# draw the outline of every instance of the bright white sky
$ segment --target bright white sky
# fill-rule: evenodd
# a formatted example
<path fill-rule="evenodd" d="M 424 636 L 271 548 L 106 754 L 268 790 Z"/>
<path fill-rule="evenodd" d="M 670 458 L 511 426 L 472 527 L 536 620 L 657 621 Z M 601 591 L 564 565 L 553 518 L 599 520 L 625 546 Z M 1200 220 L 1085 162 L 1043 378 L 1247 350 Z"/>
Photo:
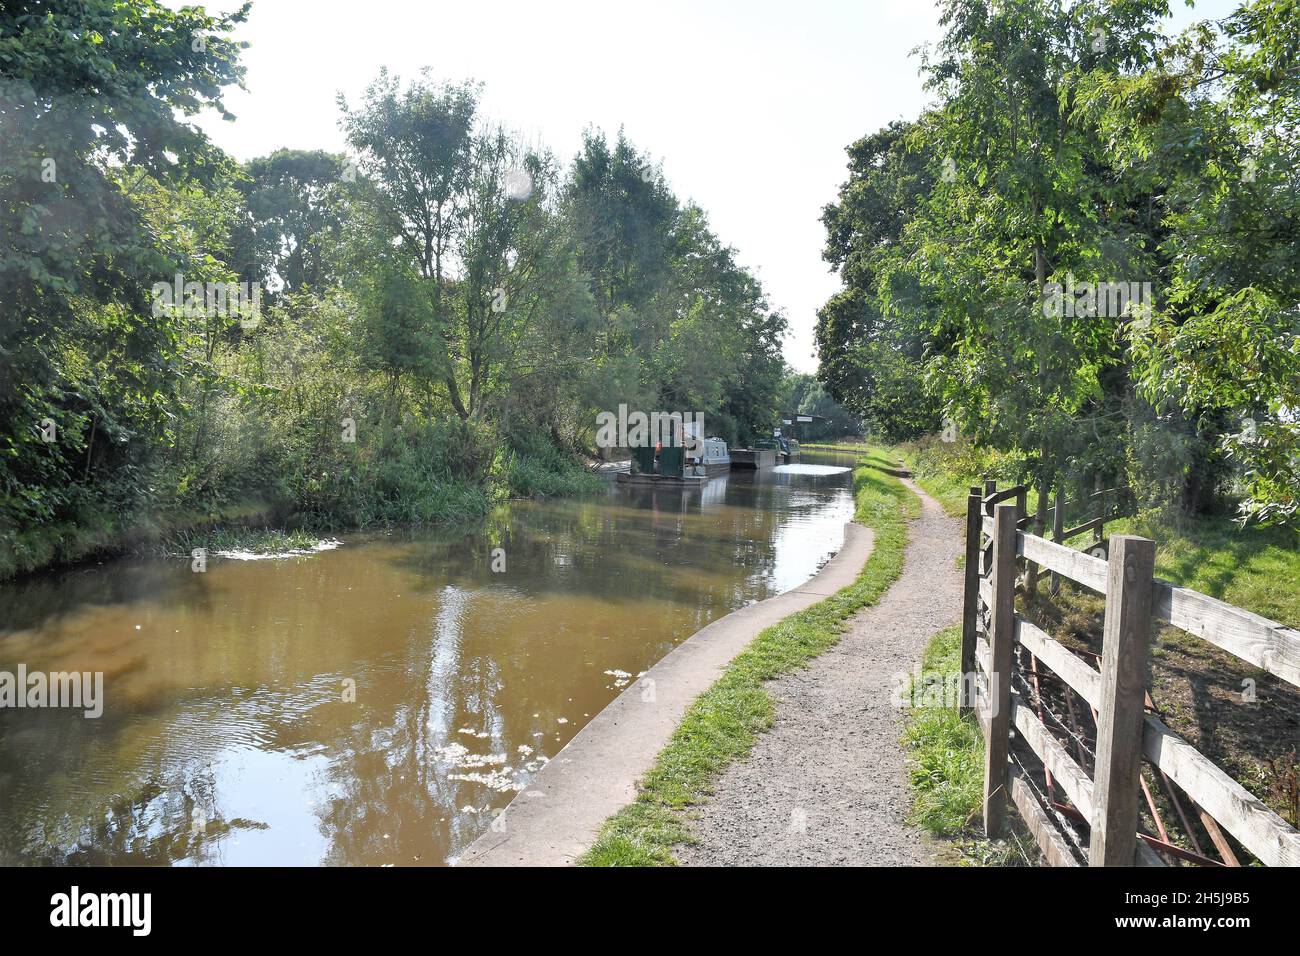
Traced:
<path fill-rule="evenodd" d="M 939 39 L 938 11 L 932 0 L 574 0 L 256 0 L 239 37 L 251 44 L 244 54 L 247 90 L 228 94 L 225 106 L 239 118 L 232 124 L 207 115 L 201 123 L 216 143 L 243 161 L 282 148 L 343 150 L 334 95 L 341 90 L 352 104 L 382 66 L 406 79 L 428 65 L 437 79 L 483 81 L 483 113 L 550 147 L 566 164 L 577 151 L 583 129 L 590 124 L 615 134 L 621 124 L 637 147 L 650 153 L 679 197 L 704 207 L 716 232 L 763 281 L 772 305 L 785 311 L 792 331 L 783 348 L 788 362 L 799 371 L 815 370 L 813 331 L 816 310 L 839 286 L 821 258 L 825 235 L 818 217 L 845 177 L 845 146 L 894 119 L 916 117 L 925 102 L 913 48 Z M 1221 16 L 1236 6 L 1235 0 L 1202 0 L 1194 17 Z M 210 11 L 236 10 L 239 0 L 211 0 Z M 1194 19 L 1176 1 L 1176 26 Z M 175 8 L 195 0 L 167 0 Z"/>

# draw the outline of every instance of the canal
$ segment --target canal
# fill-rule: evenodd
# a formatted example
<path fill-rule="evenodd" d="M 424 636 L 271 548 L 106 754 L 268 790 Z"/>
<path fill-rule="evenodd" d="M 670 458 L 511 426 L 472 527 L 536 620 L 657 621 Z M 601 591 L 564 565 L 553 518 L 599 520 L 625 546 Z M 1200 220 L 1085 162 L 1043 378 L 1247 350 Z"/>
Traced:
<path fill-rule="evenodd" d="M 691 492 L 620 488 L 586 500 L 513 502 L 470 531 L 346 535 L 337 549 L 259 561 L 211 557 L 205 572 L 194 572 L 188 559 L 121 559 L 0 585 L 0 672 L 103 672 L 104 706 L 98 719 L 70 709 L 0 709 L 0 864 L 315 865 L 444 865 L 491 825 L 492 816 L 601 709 L 676 645 L 722 614 L 801 584 L 837 552 L 853 508 L 848 456 L 806 453 L 801 464 L 758 473 L 738 471 Z"/>

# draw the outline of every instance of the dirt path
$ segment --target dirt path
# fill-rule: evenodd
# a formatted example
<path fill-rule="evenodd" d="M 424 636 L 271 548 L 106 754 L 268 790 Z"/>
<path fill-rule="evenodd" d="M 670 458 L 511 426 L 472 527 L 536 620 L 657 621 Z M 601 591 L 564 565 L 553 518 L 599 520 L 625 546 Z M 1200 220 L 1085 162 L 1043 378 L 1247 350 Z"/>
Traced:
<path fill-rule="evenodd" d="M 778 704 L 775 727 L 760 736 L 750 757 L 730 766 L 692 828 L 700 844 L 679 849 L 679 860 L 694 865 L 903 865 L 936 862 L 921 833 L 905 824 L 910 798 L 901 746 L 902 714 L 894 705 L 895 678 L 913 668 L 930 636 L 960 619 L 962 578 L 956 562 L 962 550 L 959 522 L 946 516 L 937 502 L 904 478 L 923 503 L 920 517 L 910 523 L 903 572 L 878 605 L 859 612 L 841 643 L 814 660 L 808 669 L 777 679 L 767 686 Z"/>

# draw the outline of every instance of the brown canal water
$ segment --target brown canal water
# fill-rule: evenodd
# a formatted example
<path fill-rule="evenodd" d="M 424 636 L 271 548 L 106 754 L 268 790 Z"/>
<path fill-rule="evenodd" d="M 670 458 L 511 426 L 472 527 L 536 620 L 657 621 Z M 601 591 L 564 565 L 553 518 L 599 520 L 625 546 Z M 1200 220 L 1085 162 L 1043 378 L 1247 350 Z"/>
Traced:
<path fill-rule="evenodd" d="M 611 487 L 606 495 L 580 500 L 512 503 L 470 532 L 343 536 L 341 547 L 309 555 L 258 560 L 210 558 L 206 572 L 192 572 L 189 559 L 124 559 L 0 586 L 0 672 L 103 672 L 103 714 L 89 719 L 80 710 L 0 708 L 0 864 L 314 865 L 441 865 L 452 861 L 591 718 L 671 649 L 718 616 L 801 584 L 838 550 L 852 510 L 850 457 L 808 453 L 801 464 L 760 473 L 737 471 L 690 492 Z M 505 550 L 505 571 L 492 571 L 494 547 Z"/>

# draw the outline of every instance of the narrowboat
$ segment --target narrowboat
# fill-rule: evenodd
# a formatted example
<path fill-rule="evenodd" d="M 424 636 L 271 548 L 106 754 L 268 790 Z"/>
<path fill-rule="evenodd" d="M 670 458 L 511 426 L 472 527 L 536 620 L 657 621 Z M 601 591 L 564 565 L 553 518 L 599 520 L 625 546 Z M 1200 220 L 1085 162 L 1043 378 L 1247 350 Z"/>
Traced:
<path fill-rule="evenodd" d="M 729 472 L 732 466 L 732 460 L 725 441 L 719 437 L 704 438 L 701 462 L 706 474 L 711 475 L 721 474 Z"/>

